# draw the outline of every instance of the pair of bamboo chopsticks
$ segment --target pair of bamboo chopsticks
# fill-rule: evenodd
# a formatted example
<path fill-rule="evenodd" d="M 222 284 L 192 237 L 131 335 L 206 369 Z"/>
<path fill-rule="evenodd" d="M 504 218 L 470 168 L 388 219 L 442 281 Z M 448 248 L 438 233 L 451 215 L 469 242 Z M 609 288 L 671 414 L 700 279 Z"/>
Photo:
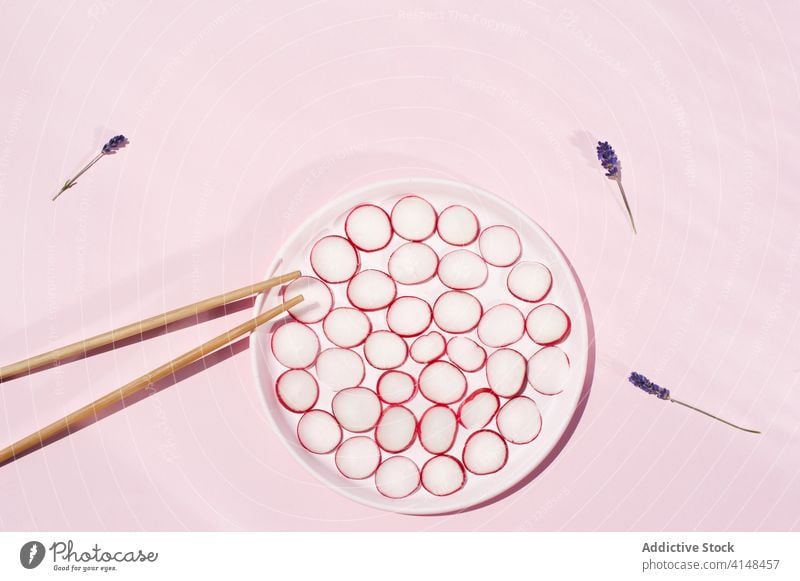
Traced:
<path fill-rule="evenodd" d="M 0 451 L 0 465 L 14 459 L 88 419 L 96 419 L 99 412 L 112 405 L 120 402 L 162 378 L 173 374 L 180 369 L 230 343 L 303 301 L 303 295 L 298 295 L 267 311 L 233 328 L 77 410 L 5 448 Z M 0 382 L 11 377 L 29 373 L 34 370 L 76 356 L 85 355 L 94 350 L 172 323 L 224 305 L 294 280 L 302 274 L 298 270 L 182 307 L 42 354 L 4 367 L 0 368 Z"/>

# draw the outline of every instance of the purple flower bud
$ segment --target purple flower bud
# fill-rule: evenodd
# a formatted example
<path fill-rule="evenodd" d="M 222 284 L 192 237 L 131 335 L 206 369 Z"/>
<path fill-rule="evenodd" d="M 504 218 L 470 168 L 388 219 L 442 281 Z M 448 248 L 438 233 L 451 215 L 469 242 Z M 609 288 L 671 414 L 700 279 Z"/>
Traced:
<path fill-rule="evenodd" d="M 659 398 L 665 400 L 670 398 L 670 393 L 669 389 L 661 387 L 654 383 L 644 376 L 636 372 L 632 372 L 629 377 L 630 383 L 649 394 L 655 395 Z"/>
<path fill-rule="evenodd" d="M 111 138 L 102 148 L 102 154 L 109 154 L 114 152 L 120 148 L 127 144 L 127 140 L 124 135 L 118 135 Z"/>
<path fill-rule="evenodd" d="M 613 149 L 608 142 L 598 142 L 597 149 L 597 156 L 602 166 L 607 172 L 605 175 L 610 178 L 614 178 L 618 176 L 621 170 L 621 165 Z"/>

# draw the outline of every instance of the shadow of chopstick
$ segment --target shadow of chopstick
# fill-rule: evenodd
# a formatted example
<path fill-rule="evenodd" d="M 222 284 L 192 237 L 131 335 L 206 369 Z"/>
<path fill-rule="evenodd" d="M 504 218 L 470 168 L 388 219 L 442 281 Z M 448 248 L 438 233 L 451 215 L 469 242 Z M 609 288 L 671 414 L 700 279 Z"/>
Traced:
<path fill-rule="evenodd" d="M 247 297 L 210 310 L 190 315 L 185 318 L 140 334 L 132 336 L 108 345 L 89 350 L 74 356 L 52 363 L 30 369 L 0 380 L 0 386 L 15 379 L 23 377 L 110 351 L 114 349 L 125 347 L 178 330 L 184 329 L 197 324 L 223 317 L 229 314 L 252 308 L 255 302 L 255 297 Z"/>
<path fill-rule="evenodd" d="M 37 445 L 19 454 L 12 458 L 0 463 L 0 468 L 65 437 L 92 425 L 105 418 L 162 391 L 172 386 L 230 358 L 248 348 L 249 338 L 244 337 L 192 363 L 170 375 L 152 384 L 128 398 L 101 411 L 93 419 L 81 422 L 58 435 L 42 441 Z"/>

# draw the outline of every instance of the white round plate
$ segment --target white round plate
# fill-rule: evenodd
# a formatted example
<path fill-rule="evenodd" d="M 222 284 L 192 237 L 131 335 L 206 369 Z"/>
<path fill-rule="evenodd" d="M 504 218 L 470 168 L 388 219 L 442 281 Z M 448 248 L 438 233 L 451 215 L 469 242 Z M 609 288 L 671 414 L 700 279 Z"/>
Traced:
<path fill-rule="evenodd" d="M 509 445 L 508 464 L 493 475 L 477 476 L 467 472 L 466 486 L 450 496 L 436 497 L 422 488 L 407 498 L 396 500 L 384 497 L 375 489 L 373 477 L 360 481 L 346 479 L 335 467 L 333 454 L 314 455 L 302 448 L 296 437 L 296 426 L 301 414 L 290 413 L 278 403 L 274 389 L 275 380 L 285 369 L 272 356 L 269 346 L 270 336 L 279 321 L 262 326 L 250 337 L 250 350 L 257 388 L 270 423 L 294 456 L 318 479 L 348 498 L 377 509 L 408 514 L 438 514 L 462 510 L 485 502 L 505 492 L 529 475 L 549 454 L 565 431 L 578 405 L 586 373 L 589 346 L 586 315 L 578 285 L 565 258 L 544 230 L 517 208 L 489 192 L 459 182 L 424 178 L 411 178 L 374 183 L 332 200 L 299 226 L 276 254 L 277 258 L 267 271 L 267 278 L 278 272 L 300 271 L 314 277 L 309 261 L 310 250 L 315 241 L 327 234 L 344 234 L 344 219 L 352 207 L 365 202 L 379 205 L 388 211 L 405 194 L 414 193 L 428 200 L 438 212 L 453 204 L 468 206 L 478 216 L 482 228 L 495 224 L 509 225 L 519 233 L 523 248 L 522 259 L 540 261 L 549 267 L 553 276 L 553 287 L 544 302 L 552 302 L 562 307 L 572 319 L 571 335 L 560 345 L 571 361 L 571 379 L 562 393 L 554 396 L 540 395 L 527 384 L 522 394 L 534 398 L 540 409 L 543 421 L 541 433 L 533 442 L 525 445 Z M 502 302 L 515 305 L 526 315 L 535 305 L 515 299 L 506 289 L 505 282 L 510 268 L 490 267 L 489 279 L 482 287 L 469 292 L 479 298 L 485 309 Z M 398 295 L 420 296 L 431 304 L 444 289 L 437 277 L 431 281 L 413 286 L 398 285 Z M 385 270 L 390 253 L 404 242 L 395 235 L 386 249 L 371 253 L 361 252 L 361 269 L 378 268 Z M 280 302 L 279 289 L 258 297 L 254 308 L 254 316 Z M 487 384 L 484 369 L 466 374 L 470 392 Z M 417 441 L 403 454 L 416 461 L 420 467 L 429 456 Z M 529 358 L 539 347 L 525 335 L 513 347 Z M 407 406 L 419 417 L 432 404 L 418 394 Z M 448 453 L 460 459 L 464 443 L 470 432 L 461 427 L 456 442 Z M 440 256 L 456 248 L 446 244 L 435 234 L 427 242 Z M 336 306 L 349 305 L 345 294 L 346 284 L 330 285 L 334 293 Z M 363 385 L 373 389 L 381 372 L 364 363 L 367 370 Z M 385 309 L 368 314 L 375 330 L 385 328 Z M 316 408 L 329 410 L 333 393 L 321 388 Z M 410 360 L 400 368 L 416 377 L 423 366 Z M 322 349 L 333 346 L 324 336 L 319 323 L 311 326 L 320 336 Z M 465 247 L 478 253 L 477 241 Z M 477 340 L 476 331 L 464 335 Z M 486 428 L 497 430 L 493 420 Z M 362 346 L 356 350 L 363 357 Z M 429 330 L 438 330 L 434 323 Z"/>

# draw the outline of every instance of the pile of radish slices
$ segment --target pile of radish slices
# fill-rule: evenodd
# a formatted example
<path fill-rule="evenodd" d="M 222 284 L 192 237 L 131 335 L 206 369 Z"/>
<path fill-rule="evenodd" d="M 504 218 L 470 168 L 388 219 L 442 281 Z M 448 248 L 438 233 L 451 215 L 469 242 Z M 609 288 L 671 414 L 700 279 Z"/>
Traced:
<path fill-rule="evenodd" d="M 517 446 L 534 445 L 543 425 L 538 401 L 559 395 L 570 382 L 570 360 L 562 345 L 570 333 L 570 316 L 553 301 L 553 278 L 548 267 L 534 256 L 526 256 L 520 237 L 511 226 L 482 223 L 473 211 L 459 204 L 438 210 L 421 196 L 409 194 L 383 208 L 374 204 L 361 204 L 348 211 L 341 231 L 318 236 L 302 269 L 306 274 L 281 289 L 285 297 L 303 294 L 306 300 L 289 311 L 291 317 L 272 328 L 271 355 L 283 371 L 275 382 L 275 395 L 283 408 L 296 419 L 296 436 L 307 453 L 330 456 L 342 478 L 372 481 L 379 494 L 391 499 L 402 499 L 423 490 L 435 496 L 453 495 L 468 485 L 468 480 L 502 471 Z"/>

